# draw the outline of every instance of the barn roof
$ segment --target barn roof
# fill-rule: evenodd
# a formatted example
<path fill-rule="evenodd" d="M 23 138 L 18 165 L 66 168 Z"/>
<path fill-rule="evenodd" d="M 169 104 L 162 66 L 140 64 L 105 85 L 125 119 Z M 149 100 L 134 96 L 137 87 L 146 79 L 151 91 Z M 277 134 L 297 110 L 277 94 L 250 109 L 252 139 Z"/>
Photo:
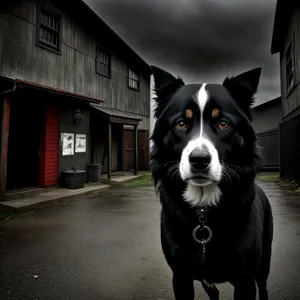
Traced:
<path fill-rule="evenodd" d="M 294 9 L 298 6 L 300 6 L 299 4 L 299 0 L 277 0 L 276 8 L 275 13 L 273 28 L 272 40 L 271 45 L 271 54 L 275 54 L 279 52 L 282 48 L 283 44 L 283 40 L 285 32 L 286 32 L 290 17 Z"/>
<path fill-rule="evenodd" d="M 261 110 L 261 109 L 265 109 L 270 106 L 281 102 L 281 96 L 278 97 L 273 99 L 265 102 L 261 104 L 257 105 L 254 107 L 253 108 L 254 111 Z"/>

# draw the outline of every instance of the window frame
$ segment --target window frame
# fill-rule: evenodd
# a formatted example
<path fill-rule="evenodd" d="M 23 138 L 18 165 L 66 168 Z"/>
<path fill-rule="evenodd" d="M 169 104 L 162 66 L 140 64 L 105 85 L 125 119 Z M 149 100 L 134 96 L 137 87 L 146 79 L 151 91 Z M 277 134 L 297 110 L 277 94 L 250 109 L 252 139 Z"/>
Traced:
<path fill-rule="evenodd" d="M 95 73 L 102 76 L 109 78 L 111 78 L 111 61 L 112 61 L 111 57 L 111 53 L 107 49 L 100 45 L 96 45 L 95 65 Z M 101 52 L 105 53 L 108 57 L 108 74 L 102 72 L 98 70 L 97 66 L 98 64 L 98 62 L 105 65 L 105 63 L 104 63 L 99 60 L 98 59 L 98 54 Z"/>
<path fill-rule="evenodd" d="M 287 96 L 291 93 L 295 86 L 296 79 L 295 68 L 295 57 L 294 44 L 294 40 L 293 35 L 292 37 L 289 41 L 284 52 L 284 66 L 285 78 L 286 94 Z M 291 73 L 289 76 L 288 71 L 288 64 L 290 64 L 291 62 Z M 292 80 L 289 86 L 288 84 L 289 78 L 292 74 Z M 289 59 L 287 58 L 288 54 L 288 52 L 290 52 L 289 55 L 290 55 Z"/>
<path fill-rule="evenodd" d="M 62 35 L 62 25 L 61 27 L 62 21 L 62 14 L 52 9 L 45 5 L 40 5 L 37 10 L 37 14 L 36 35 L 37 45 L 41 47 L 61 55 Z M 45 40 L 40 37 L 40 33 L 41 27 L 43 27 L 47 28 L 47 29 L 57 33 L 58 42 L 56 47 L 54 44 L 53 44 Z M 57 31 L 54 29 L 41 22 L 41 14 L 43 10 L 45 12 L 58 20 L 58 29 Z"/>
<path fill-rule="evenodd" d="M 128 70 L 128 81 L 127 79 L 128 84 L 128 88 L 135 91 L 140 91 L 140 79 L 141 77 L 139 72 L 135 71 L 135 69 L 129 67 Z M 133 81 L 137 82 L 137 88 L 135 88 L 131 86 L 130 85 L 130 80 L 134 80 Z M 130 77 L 130 71 L 137 75 L 138 79 L 139 80 L 133 79 L 135 78 Z"/>

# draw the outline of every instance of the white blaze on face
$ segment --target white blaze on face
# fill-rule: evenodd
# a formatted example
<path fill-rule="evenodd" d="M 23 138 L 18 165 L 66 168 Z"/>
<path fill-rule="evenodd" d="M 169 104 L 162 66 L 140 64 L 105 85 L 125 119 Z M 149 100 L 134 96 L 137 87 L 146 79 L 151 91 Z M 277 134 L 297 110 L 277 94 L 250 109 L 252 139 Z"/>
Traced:
<path fill-rule="evenodd" d="M 221 195 L 220 189 L 216 183 L 220 181 L 222 174 L 222 167 L 219 161 L 219 156 L 215 147 L 206 135 L 203 120 L 203 113 L 209 98 L 206 88 L 206 84 L 203 84 L 197 94 L 195 99 L 200 111 L 200 130 L 198 135 L 194 136 L 184 149 L 182 153 L 179 170 L 182 180 L 188 182 L 187 190 L 184 195 L 185 200 L 189 202 L 192 206 L 207 205 L 216 205 L 218 202 Z M 207 175 L 211 180 L 209 180 L 200 184 L 190 179 L 192 177 L 191 166 L 189 160 L 190 153 L 197 148 L 200 149 L 206 148 L 211 156 L 211 163 L 210 163 Z"/>
<path fill-rule="evenodd" d="M 197 100 L 200 111 L 200 139 L 203 134 L 203 113 L 207 102 L 209 97 L 207 92 L 205 89 L 206 84 L 203 84 L 198 93 L 197 96 L 196 100 Z"/>

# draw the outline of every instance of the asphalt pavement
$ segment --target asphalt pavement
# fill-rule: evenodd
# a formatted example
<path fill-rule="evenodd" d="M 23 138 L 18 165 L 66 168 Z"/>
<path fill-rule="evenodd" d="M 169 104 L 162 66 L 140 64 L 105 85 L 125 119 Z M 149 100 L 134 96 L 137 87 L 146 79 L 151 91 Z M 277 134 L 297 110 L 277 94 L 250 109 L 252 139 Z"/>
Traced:
<path fill-rule="evenodd" d="M 50 204 L 32 213 L 0 223 L 1 254 L 0 259 L 0 300 L 7 300 L 139 300 L 174 300 L 171 282 L 171 272 L 165 261 L 161 250 L 159 228 L 160 206 L 152 187 L 124 188 L 119 187 L 104 192 L 96 196 L 81 198 Z M 300 197 L 293 192 L 283 189 L 274 183 L 260 183 L 269 196 L 274 214 L 275 228 L 271 274 L 269 280 L 269 288 L 270 300 L 300 300 Z M 218 285 L 221 300 L 232 300 L 233 288 L 228 284 Z M 196 284 L 196 299 L 208 299 L 200 284 Z"/>

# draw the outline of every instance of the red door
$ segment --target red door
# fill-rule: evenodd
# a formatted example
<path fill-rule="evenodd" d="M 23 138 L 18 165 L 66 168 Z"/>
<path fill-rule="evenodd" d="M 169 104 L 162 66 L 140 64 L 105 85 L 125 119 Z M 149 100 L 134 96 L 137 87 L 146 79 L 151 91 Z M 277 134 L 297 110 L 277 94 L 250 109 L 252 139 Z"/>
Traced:
<path fill-rule="evenodd" d="M 39 184 L 41 187 L 45 187 L 59 184 L 58 183 L 58 170 L 59 148 L 59 111 L 58 104 L 54 102 L 52 103 L 50 102 L 46 104 L 45 117 L 45 129 L 42 134 L 41 139 L 40 155 L 39 174 Z"/>

